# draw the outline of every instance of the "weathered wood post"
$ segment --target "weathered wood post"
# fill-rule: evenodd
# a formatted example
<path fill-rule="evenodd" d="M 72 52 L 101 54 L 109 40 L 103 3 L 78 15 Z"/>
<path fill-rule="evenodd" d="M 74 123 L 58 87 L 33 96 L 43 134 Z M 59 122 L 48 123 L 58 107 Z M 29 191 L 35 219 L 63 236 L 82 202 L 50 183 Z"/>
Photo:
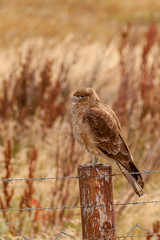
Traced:
<path fill-rule="evenodd" d="M 115 232 L 114 211 L 113 200 L 112 181 L 111 166 L 100 164 L 95 166 L 95 168 L 85 165 L 78 168 L 79 181 L 80 195 L 81 210 L 82 228 L 82 233 L 83 239 L 101 239 L 105 238 L 115 240 Z"/>

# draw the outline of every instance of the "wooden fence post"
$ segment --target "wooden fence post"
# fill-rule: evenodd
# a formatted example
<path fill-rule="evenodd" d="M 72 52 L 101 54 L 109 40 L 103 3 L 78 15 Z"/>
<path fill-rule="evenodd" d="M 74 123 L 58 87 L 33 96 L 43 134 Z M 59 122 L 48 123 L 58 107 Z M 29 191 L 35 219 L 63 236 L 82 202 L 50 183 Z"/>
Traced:
<path fill-rule="evenodd" d="M 115 232 L 114 211 L 113 198 L 111 166 L 100 164 L 93 167 L 85 165 L 78 168 L 79 181 L 80 195 L 81 211 L 82 229 L 82 233 L 83 239 L 103 239 L 103 238 L 115 240 Z"/>

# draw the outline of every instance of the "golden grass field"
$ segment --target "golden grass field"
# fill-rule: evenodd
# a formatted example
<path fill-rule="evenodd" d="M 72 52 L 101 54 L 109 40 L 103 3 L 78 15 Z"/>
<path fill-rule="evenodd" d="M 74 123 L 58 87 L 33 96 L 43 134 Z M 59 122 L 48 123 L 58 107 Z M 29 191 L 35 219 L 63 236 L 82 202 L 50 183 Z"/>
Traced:
<path fill-rule="evenodd" d="M 160 13 L 160 4 L 158 0 L 151 1 L 147 0 L 138 2 L 125 0 L 91 1 L 48 0 L 44 1 L 38 0 L 23 1 L 17 0 L 8 1 L 2 0 L 0 4 L 0 45 L 1 49 L 0 60 L 0 163 L 1 170 L 0 178 L 31 178 L 71 176 L 77 176 L 77 167 L 91 160 L 89 156 L 75 143 L 72 132 L 71 109 L 71 98 L 73 93 L 77 88 L 89 86 L 95 89 L 103 102 L 113 107 L 119 117 L 122 127 L 122 134 L 127 141 L 138 167 L 141 171 L 146 170 L 160 170 L 160 164 L 160 43 L 160 31 L 159 27 Z M 33 239 L 52 239 L 62 230 L 81 239 L 80 209 L 70 210 L 48 210 L 32 212 L 16 212 L 0 213 L 0 239 L 20 239 L 21 236 L 25 235 Z M 79 192 L 77 179 L 65 180 L 25 181 L 0 182 L 0 209 L 10 208 L 70 206 L 79 206 Z M 125 234 L 137 223 L 151 230 L 154 224 L 160 221 L 159 210 L 159 204 L 145 204 L 123 207 L 119 206 L 115 207 L 116 217 L 116 231 L 119 236 Z M 125 203 L 135 201 L 151 201 L 160 200 L 160 192 L 159 187 L 160 173 L 144 175 L 146 196 L 141 200 L 135 195 L 123 176 L 113 177 L 114 203 Z M 116 166 L 112 165 L 114 174 L 119 172 Z M 73 193 L 70 189 L 74 189 Z"/>

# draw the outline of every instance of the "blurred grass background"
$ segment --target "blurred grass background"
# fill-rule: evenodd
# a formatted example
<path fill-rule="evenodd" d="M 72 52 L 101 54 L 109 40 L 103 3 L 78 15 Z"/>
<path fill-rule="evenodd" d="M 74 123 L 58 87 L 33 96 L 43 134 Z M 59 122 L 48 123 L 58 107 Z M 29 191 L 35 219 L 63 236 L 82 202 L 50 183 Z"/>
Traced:
<path fill-rule="evenodd" d="M 98 39 L 106 41 L 106 39 L 111 39 L 116 36 L 120 29 L 119 29 L 124 23 L 129 22 L 135 23 L 137 27 L 147 25 L 155 20 L 158 24 L 160 20 L 160 2 L 157 0 L 142 0 L 138 1 L 122 0 L 99 0 L 98 2 L 95 0 L 84 0 L 80 1 L 76 0 L 38 0 L 40 1 L 32 0 L 27 1 L 15 0 L 10 1 L 4 0 L 0 0 L 0 16 L 1 20 L 0 25 L 0 31 L 1 35 L 0 42 L 3 47 L 12 44 L 17 44 L 23 41 L 27 38 L 30 38 L 42 36 L 45 38 L 49 38 L 54 36 L 58 36 L 63 39 L 68 33 L 73 33 L 88 36 L 93 40 L 97 40 Z"/>
<path fill-rule="evenodd" d="M 1 169 L 0 178 L 46 177 L 77 176 L 76 170 L 79 165 L 88 162 L 90 159 L 74 141 L 72 131 L 72 124 L 70 112 L 72 94 L 79 87 L 91 86 L 95 89 L 103 102 L 113 107 L 121 122 L 123 135 L 128 143 L 137 165 L 140 170 L 156 170 L 160 168 L 160 122 L 160 32 L 159 28 L 160 10 L 160 2 L 148 0 L 135 1 L 123 0 L 94 0 L 78 1 L 30 0 L 26 1 L 16 0 L 9 1 L 1 0 L 0 5 L 0 107 L 0 165 Z M 25 235 L 35 239 L 51 239 L 62 230 L 81 238 L 80 210 L 59 210 L 55 211 L 41 211 L 29 213 L 23 212 L 1 214 L 0 239 L 19 239 L 20 236 Z M 77 179 L 76 180 L 33 182 L 1 182 L 0 209 L 10 208 L 45 207 L 62 206 L 66 205 L 75 206 L 79 204 L 79 199 Z M 143 226 L 152 230 L 153 226 L 159 226 L 159 205 L 151 205 L 116 207 L 116 227 L 118 235 L 123 235 L 138 222 Z M 115 202 L 139 201 L 138 197 L 134 195 L 129 185 L 123 177 L 115 177 L 113 181 Z M 145 190 L 147 194 L 143 201 L 160 200 L 159 182 L 160 178 L 159 174 L 143 175 L 146 183 Z M 113 165 L 113 172 L 118 172 L 117 168 Z M 160 229 L 155 227 L 154 232 Z M 74 189 L 73 194 L 69 189 Z"/>

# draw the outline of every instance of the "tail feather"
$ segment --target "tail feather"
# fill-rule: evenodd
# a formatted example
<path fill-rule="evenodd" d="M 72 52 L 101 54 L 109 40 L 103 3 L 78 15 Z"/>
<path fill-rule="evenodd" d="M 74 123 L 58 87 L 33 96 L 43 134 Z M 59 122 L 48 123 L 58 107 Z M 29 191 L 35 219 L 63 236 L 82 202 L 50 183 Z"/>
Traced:
<path fill-rule="evenodd" d="M 117 161 L 117 164 L 120 169 L 127 179 L 133 188 L 136 194 L 140 197 L 142 197 L 145 193 L 143 189 L 144 185 L 144 183 L 140 173 L 132 174 L 130 173 L 133 172 L 138 172 L 137 168 L 135 166 L 131 161 L 130 164 L 131 166 L 132 164 L 132 168 L 130 168 L 135 170 L 131 171 L 131 172 L 126 169 L 121 163 Z"/>

